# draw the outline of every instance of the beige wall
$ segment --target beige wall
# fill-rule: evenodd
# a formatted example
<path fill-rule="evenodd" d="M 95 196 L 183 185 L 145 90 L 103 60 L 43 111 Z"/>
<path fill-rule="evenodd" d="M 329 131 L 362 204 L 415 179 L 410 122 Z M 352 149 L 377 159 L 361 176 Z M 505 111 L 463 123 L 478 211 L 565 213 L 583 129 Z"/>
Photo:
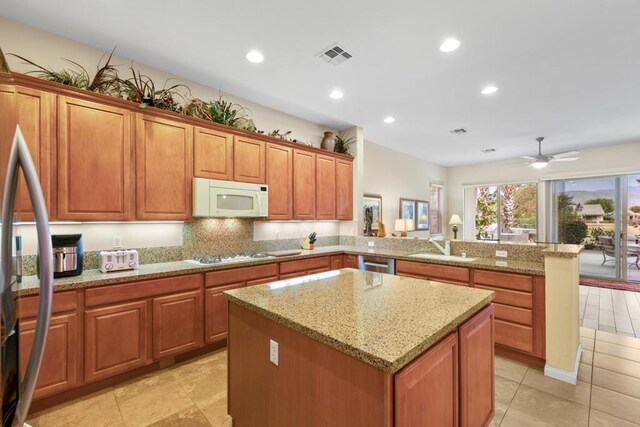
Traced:
<path fill-rule="evenodd" d="M 429 183 L 447 184 L 447 175 L 446 168 L 387 148 L 365 140 L 364 149 L 364 171 L 362 189 L 364 193 L 378 194 L 382 196 L 382 217 L 388 234 L 394 231 L 394 224 L 399 215 L 399 198 L 405 198 L 429 201 Z M 428 237 L 430 232 L 410 232 L 409 236 Z M 446 213 L 442 218 L 446 218 Z"/>

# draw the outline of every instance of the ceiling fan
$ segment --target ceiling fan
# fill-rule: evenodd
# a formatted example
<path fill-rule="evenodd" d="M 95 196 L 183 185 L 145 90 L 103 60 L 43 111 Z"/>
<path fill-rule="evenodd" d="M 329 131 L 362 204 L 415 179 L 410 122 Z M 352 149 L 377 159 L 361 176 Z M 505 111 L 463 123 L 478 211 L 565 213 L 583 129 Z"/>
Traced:
<path fill-rule="evenodd" d="M 541 149 L 541 144 L 545 137 L 539 137 L 535 139 L 537 140 L 539 147 L 539 151 L 537 156 L 521 156 L 521 157 L 530 161 L 529 164 L 533 167 L 537 169 L 541 169 L 547 166 L 551 162 L 570 161 L 574 161 L 579 159 L 579 151 L 571 151 L 550 155 L 546 155 L 542 154 Z"/>

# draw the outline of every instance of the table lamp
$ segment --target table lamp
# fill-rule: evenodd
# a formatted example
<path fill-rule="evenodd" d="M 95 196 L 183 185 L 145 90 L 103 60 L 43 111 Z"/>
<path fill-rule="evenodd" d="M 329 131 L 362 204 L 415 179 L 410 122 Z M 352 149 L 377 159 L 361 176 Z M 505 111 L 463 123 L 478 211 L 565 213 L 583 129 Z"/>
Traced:
<path fill-rule="evenodd" d="M 453 225 L 452 229 L 454 234 L 454 239 L 457 239 L 458 225 L 462 225 L 463 223 L 459 215 L 457 214 L 453 214 L 449 222 L 449 225 Z"/>
<path fill-rule="evenodd" d="M 414 221 L 410 219 L 396 219 L 395 224 L 395 231 L 400 232 L 400 237 L 407 237 L 407 231 L 412 231 L 415 229 L 414 225 Z"/>

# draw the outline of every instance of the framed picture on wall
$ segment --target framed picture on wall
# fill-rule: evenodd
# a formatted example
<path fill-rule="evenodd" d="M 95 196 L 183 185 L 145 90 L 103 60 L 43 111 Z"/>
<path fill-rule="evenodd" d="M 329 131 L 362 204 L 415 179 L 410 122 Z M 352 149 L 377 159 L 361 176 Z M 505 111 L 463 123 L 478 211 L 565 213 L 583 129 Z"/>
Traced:
<path fill-rule="evenodd" d="M 367 209 L 370 208 L 372 216 L 372 223 L 371 230 L 377 232 L 379 225 L 382 220 L 382 199 L 380 195 L 372 194 L 363 194 L 363 204 L 362 209 L 363 219 L 367 219 Z M 366 233 L 366 228 L 362 230 Z"/>
<path fill-rule="evenodd" d="M 399 215 L 399 219 L 407 219 L 415 221 L 416 217 L 416 200 L 410 199 L 400 198 Z"/>
<path fill-rule="evenodd" d="M 416 203 L 416 230 L 429 230 L 429 220 L 430 216 L 429 209 L 429 201 L 422 201 L 418 200 Z"/>

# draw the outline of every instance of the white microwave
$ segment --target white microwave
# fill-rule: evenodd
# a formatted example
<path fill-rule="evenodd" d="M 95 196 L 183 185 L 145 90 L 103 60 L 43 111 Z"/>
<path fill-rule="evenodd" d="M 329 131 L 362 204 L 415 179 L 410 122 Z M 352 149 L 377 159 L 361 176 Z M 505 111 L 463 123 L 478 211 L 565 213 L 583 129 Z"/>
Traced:
<path fill-rule="evenodd" d="M 268 217 L 268 186 L 264 184 L 257 184 L 198 178 L 193 178 L 193 217 Z"/>

